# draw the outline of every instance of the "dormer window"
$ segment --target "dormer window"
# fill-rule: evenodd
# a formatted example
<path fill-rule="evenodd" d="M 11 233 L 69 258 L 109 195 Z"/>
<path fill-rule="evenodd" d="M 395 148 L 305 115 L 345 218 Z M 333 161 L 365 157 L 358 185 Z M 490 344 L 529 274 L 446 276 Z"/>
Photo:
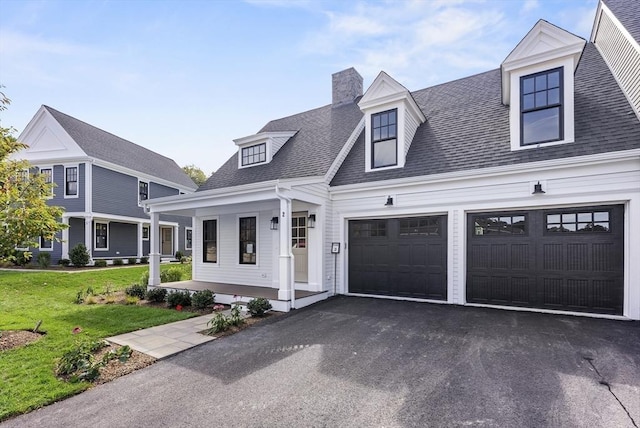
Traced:
<path fill-rule="evenodd" d="M 384 112 L 373 114 L 371 118 L 372 127 L 371 131 L 372 151 L 372 167 L 377 168 L 397 165 L 397 109 L 393 109 Z"/>
<path fill-rule="evenodd" d="M 563 67 L 520 77 L 521 103 L 521 146 L 563 140 L 562 91 Z"/>
<path fill-rule="evenodd" d="M 241 152 L 242 162 L 242 166 L 252 165 L 266 162 L 266 143 L 259 144 L 242 148 Z"/>

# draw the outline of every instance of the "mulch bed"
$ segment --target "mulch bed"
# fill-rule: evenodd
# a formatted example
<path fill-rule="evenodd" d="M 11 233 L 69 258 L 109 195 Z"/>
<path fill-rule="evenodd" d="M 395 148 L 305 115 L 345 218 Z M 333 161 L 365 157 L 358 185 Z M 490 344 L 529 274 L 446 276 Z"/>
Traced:
<path fill-rule="evenodd" d="M 42 334 L 29 331 L 21 330 L 8 330 L 6 331 L 0 331 L 0 351 L 3 351 L 27 345 L 27 344 L 34 343 L 42 337 Z"/>

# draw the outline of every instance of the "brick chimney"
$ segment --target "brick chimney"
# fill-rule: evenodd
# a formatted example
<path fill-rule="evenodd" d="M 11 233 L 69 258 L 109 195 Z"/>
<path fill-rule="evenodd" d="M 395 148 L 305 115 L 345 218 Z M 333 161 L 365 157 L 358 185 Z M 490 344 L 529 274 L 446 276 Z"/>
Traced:
<path fill-rule="evenodd" d="M 352 67 L 345 70 L 332 74 L 332 106 L 336 107 L 353 102 L 355 98 L 363 95 L 363 77 Z"/>

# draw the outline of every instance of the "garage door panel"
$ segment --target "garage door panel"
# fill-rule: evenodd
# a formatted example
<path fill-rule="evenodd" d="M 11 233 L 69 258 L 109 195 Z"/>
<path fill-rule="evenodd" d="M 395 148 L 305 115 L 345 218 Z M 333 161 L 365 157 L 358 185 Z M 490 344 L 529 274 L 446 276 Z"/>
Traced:
<path fill-rule="evenodd" d="M 421 298 L 446 299 L 446 216 L 395 219 L 357 220 L 349 221 L 349 292 Z"/>
<path fill-rule="evenodd" d="M 472 214 L 468 215 L 469 235 L 467 245 L 467 302 L 611 314 L 622 314 L 624 298 L 624 253 L 623 248 L 624 206 L 588 207 L 526 211 L 520 213 L 519 229 L 514 228 L 516 213 L 500 213 Z M 487 249 L 490 255 L 487 260 Z"/>

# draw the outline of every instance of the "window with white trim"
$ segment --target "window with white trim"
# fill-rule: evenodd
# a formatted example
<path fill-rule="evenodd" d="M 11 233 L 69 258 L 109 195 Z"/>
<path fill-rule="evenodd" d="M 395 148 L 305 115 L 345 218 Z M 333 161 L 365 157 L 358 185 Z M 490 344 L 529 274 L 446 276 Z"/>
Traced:
<path fill-rule="evenodd" d="M 95 229 L 94 236 L 95 240 L 94 245 L 95 250 L 108 250 L 108 223 L 95 222 L 94 231 Z"/>
<path fill-rule="evenodd" d="M 520 77 L 521 136 L 521 142 L 523 146 L 563 140 L 563 67 Z"/>
<path fill-rule="evenodd" d="M 193 231 L 191 227 L 185 227 L 185 250 L 190 250 L 192 249 L 192 245 Z"/>
<path fill-rule="evenodd" d="M 65 197 L 70 196 L 78 196 L 78 166 L 72 167 L 65 167 Z"/>
<path fill-rule="evenodd" d="M 371 155 L 372 157 L 371 162 L 372 168 L 378 168 L 398 165 L 397 164 L 397 108 L 383 112 L 372 114 L 371 119 L 371 141 L 372 146 Z"/>
<path fill-rule="evenodd" d="M 40 251 L 52 251 L 53 247 L 53 241 L 48 239 L 43 236 L 39 236 L 39 247 Z"/>
<path fill-rule="evenodd" d="M 142 238 L 144 241 L 148 241 L 149 239 L 150 226 L 143 226 L 142 229 Z"/>
<path fill-rule="evenodd" d="M 242 166 L 246 166 L 266 162 L 266 143 L 262 143 L 255 145 L 251 146 L 242 148 L 241 152 L 242 162 Z"/>
<path fill-rule="evenodd" d="M 202 238 L 203 246 L 203 263 L 217 263 L 217 219 L 211 219 L 209 220 L 203 220 L 202 224 L 203 228 L 203 234 Z"/>
<path fill-rule="evenodd" d="M 239 264 L 245 264 L 256 265 L 256 255 L 257 247 L 256 249 L 257 223 L 257 217 L 241 217 L 239 220 Z"/>
<path fill-rule="evenodd" d="M 141 202 L 148 199 L 149 197 L 149 182 L 139 181 L 139 197 L 138 201 Z"/>

